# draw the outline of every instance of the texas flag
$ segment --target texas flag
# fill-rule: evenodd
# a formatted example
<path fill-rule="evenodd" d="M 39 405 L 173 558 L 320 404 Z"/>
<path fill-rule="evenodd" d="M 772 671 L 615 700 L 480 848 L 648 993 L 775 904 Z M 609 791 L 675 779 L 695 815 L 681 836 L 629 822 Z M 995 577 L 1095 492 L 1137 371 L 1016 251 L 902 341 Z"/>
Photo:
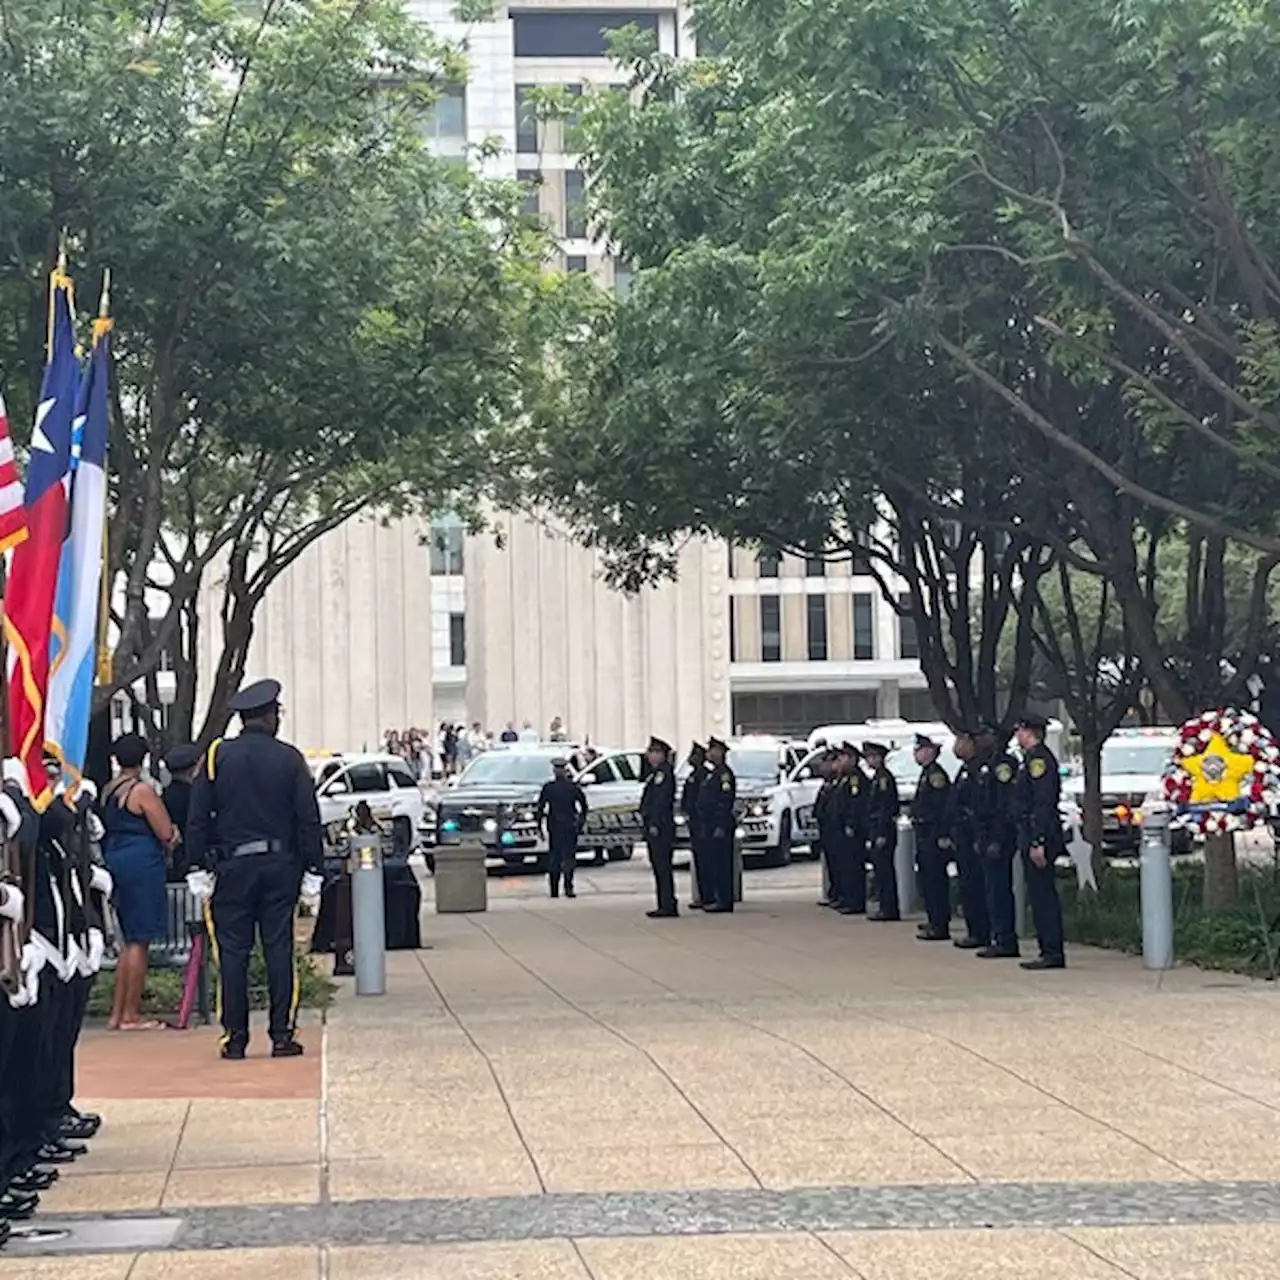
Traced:
<path fill-rule="evenodd" d="M 9 428 L 6 408 L 2 392 L 0 392 L 0 554 L 27 538 L 28 534 L 25 512 L 23 490 Z"/>
<path fill-rule="evenodd" d="M 10 649 L 9 662 L 10 753 L 18 756 L 25 769 L 36 808 L 43 811 L 54 798 L 43 765 L 45 706 L 49 673 L 51 623 L 68 514 L 68 483 L 73 424 L 80 378 L 71 303 L 72 281 L 60 270 L 52 276 L 51 329 L 49 352 L 32 434 L 25 493 L 28 538 L 15 546 L 5 603 L 4 626 Z"/>

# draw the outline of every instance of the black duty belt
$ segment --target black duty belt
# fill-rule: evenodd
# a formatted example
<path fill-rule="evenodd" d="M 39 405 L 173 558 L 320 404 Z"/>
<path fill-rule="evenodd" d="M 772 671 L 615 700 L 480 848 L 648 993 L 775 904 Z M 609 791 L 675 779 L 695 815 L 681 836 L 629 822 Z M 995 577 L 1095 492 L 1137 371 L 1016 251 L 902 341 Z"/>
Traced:
<path fill-rule="evenodd" d="M 283 841 L 272 839 L 262 839 L 243 843 L 231 849 L 229 853 L 230 857 L 234 858 L 287 852 L 288 845 Z"/>

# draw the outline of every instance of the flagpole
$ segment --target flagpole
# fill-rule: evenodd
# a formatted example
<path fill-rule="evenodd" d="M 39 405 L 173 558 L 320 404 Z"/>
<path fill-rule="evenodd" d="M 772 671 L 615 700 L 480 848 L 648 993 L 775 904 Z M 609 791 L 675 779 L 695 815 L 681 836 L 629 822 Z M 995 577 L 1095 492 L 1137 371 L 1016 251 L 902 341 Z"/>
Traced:
<path fill-rule="evenodd" d="M 104 501 L 102 536 L 96 664 L 96 681 L 99 686 L 110 685 L 112 677 L 112 657 L 107 638 L 110 624 L 109 521 L 107 505 Z M 98 320 L 95 326 L 95 340 L 111 329 L 112 323 L 110 317 L 112 272 L 109 266 L 104 268 Z"/>

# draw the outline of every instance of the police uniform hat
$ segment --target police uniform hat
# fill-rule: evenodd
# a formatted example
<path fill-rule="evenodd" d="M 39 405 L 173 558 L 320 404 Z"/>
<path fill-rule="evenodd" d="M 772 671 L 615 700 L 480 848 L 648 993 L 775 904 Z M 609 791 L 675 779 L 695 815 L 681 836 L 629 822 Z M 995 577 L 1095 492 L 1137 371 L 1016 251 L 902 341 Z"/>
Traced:
<path fill-rule="evenodd" d="M 563 757 L 556 757 L 551 760 L 552 769 L 567 769 L 569 766 L 569 762 L 567 758 Z"/>
<path fill-rule="evenodd" d="M 862 754 L 855 745 L 846 741 L 841 743 L 837 754 L 857 757 Z"/>
<path fill-rule="evenodd" d="M 693 754 L 699 752 L 705 752 L 705 746 L 696 740 L 691 743 L 690 754 Z"/>
<path fill-rule="evenodd" d="M 244 687 L 228 702 L 229 710 L 243 715 L 265 710 L 278 703 L 282 689 L 280 682 L 272 679 L 263 679 Z"/>
<path fill-rule="evenodd" d="M 983 720 L 977 725 L 976 734 L 979 736 L 984 736 L 999 737 L 1001 733 L 1000 725 L 990 720 Z"/>
<path fill-rule="evenodd" d="M 671 745 L 667 742 L 655 736 L 651 736 L 647 749 L 653 751 L 659 751 L 666 755 L 670 755 L 672 750 Z"/>
<path fill-rule="evenodd" d="M 886 757 L 890 750 L 885 744 L 874 741 L 864 741 L 862 745 L 862 752 L 864 755 L 871 754 L 879 754 Z"/>
<path fill-rule="evenodd" d="M 958 727 L 955 731 L 956 738 L 964 737 L 971 738 L 976 738 L 982 730 L 968 725 Z"/>
<path fill-rule="evenodd" d="M 192 767 L 199 761 L 201 754 L 200 748 L 195 743 L 184 743 L 173 747 L 164 758 L 164 762 L 171 773 L 180 773 Z"/>
<path fill-rule="evenodd" d="M 708 750 L 718 748 L 727 752 L 728 750 L 728 745 L 718 737 L 713 736 L 708 739 Z"/>
<path fill-rule="evenodd" d="M 918 733 L 915 736 L 914 746 L 918 749 L 921 748 L 927 748 L 938 749 L 939 744 L 926 734 Z"/>
<path fill-rule="evenodd" d="M 1015 728 L 1024 728 L 1043 732 L 1048 726 L 1048 720 L 1043 716 L 1037 713 L 1026 713 L 1015 722 Z"/>

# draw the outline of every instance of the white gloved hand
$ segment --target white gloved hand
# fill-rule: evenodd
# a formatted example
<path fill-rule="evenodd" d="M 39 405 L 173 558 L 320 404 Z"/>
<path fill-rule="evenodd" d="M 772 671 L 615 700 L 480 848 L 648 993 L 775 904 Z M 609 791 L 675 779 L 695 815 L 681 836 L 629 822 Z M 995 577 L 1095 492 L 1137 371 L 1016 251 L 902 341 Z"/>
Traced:
<path fill-rule="evenodd" d="M 323 887 L 323 879 L 319 874 L 308 872 L 302 876 L 300 895 L 300 899 L 309 903 L 315 903 L 319 901 Z"/>
<path fill-rule="evenodd" d="M 89 941 L 87 957 L 87 961 L 90 972 L 97 973 L 101 968 L 105 952 L 105 940 L 102 930 L 92 926 L 89 930 Z"/>
<path fill-rule="evenodd" d="M 16 922 L 22 919 L 25 902 L 25 898 L 21 889 L 16 884 L 5 884 L 3 888 L 4 899 L 0 904 L 0 917 Z"/>
<path fill-rule="evenodd" d="M 0 790 L 0 825 L 4 839 L 11 839 L 16 836 L 21 825 L 21 814 L 14 800 L 6 793 Z"/>
<path fill-rule="evenodd" d="M 102 866 L 95 865 L 91 870 L 90 885 L 93 890 L 99 892 L 108 897 L 112 895 L 114 884 L 113 879 L 108 870 Z"/>
<path fill-rule="evenodd" d="M 100 844 L 105 836 L 105 827 L 96 813 L 89 812 L 86 816 L 89 834 L 91 841 Z"/>
<path fill-rule="evenodd" d="M 186 877 L 186 882 L 188 890 L 193 897 L 201 903 L 211 900 L 215 886 L 215 877 L 211 872 L 200 870 L 189 871 Z"/>
<path fill-rule="evenodd" d="M 37 1004 L 39 993 L 39 980 L 41 972 L 45 966 L 47 957 L 43 948 L 33 941 L 29 941 L 24 944 L 21 959 L 21 969 L 26 998 L 25 1003 L 31 1005 Z"/>

